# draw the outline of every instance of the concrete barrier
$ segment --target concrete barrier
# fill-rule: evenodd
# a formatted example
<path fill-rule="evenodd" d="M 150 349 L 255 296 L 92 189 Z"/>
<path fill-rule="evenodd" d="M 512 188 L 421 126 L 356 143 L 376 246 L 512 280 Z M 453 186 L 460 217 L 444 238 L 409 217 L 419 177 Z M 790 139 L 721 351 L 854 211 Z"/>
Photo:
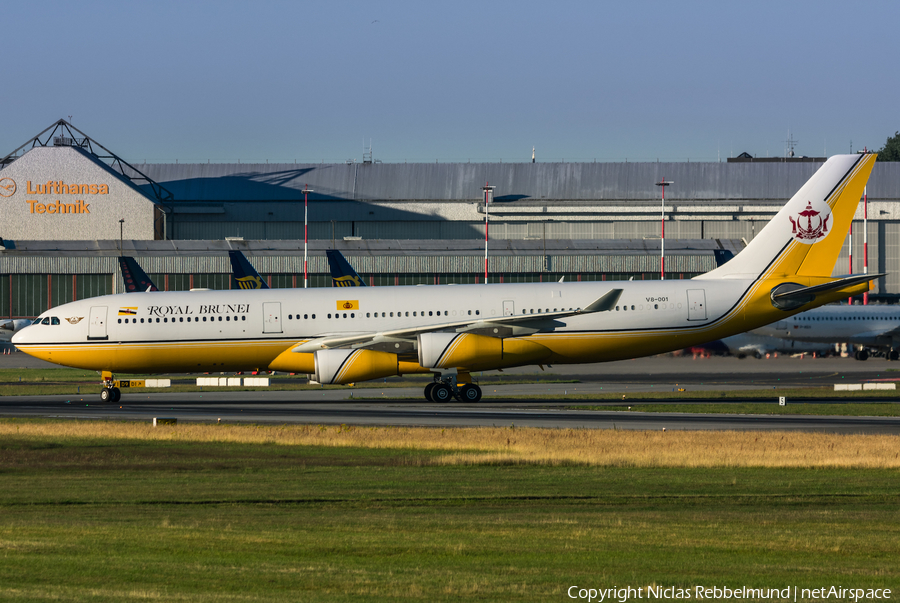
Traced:
<path fill-rule="evenodd" d="M 834 385 L 834 391 L 860 391 L 867 390 L 865 391 L 874 390 L 896 390 L 896 383 L 890 382 L 892 383 L 873 383 L 857 384 L 847 383 Z"/>

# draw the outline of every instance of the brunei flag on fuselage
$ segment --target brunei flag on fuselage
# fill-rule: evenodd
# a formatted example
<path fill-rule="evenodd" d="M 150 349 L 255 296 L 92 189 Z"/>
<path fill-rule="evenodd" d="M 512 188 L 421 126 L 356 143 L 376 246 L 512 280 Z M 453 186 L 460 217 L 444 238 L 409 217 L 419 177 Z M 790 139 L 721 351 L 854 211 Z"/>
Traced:
<path fill-rule="evenodd" d="M 138 307 L 120 307 L 118 313 L 119 316 L 130 316 L 137 315 Z"/>

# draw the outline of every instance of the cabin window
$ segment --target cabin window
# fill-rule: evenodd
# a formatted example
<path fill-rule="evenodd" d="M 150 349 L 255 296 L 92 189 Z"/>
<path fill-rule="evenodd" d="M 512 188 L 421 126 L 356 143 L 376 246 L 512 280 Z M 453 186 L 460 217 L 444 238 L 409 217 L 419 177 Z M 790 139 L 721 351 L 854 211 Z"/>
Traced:
<path fill-rule="evenodd" d="M 366 317 L 369 318 L 370 318 L 370 313 L 366 313 Z"/>
<path fill-rule="evenodd" d="M 226 321 L 230 321 L 230 316 L 226 316 L 225 319 Z"/>
<path fill-rule="evenodd" d="M 331 318 L 331 314 L 329 313 L 327 316 L 327 318 L 331 319 L 329 318 Z"/>
<path fill-rule="evenodd" d="M 305 320 L 308 319 L 308 315 L 306 314 L 304 314 L 304 318 Z"/>
<path fill-rule="evenodd" d="M 658 304 L 654 304 L 654 309 L 658 309 L 659 308 Z"/>
<path fill-rule="evenodd" d="M 140 321 L 143 325 L 144 322 L 144 318 L 141 318 Z"/>
<path fill-rule="evenodd" d="M 355 318 L 355 313 L 351 313 L 350 316 L 350 318 Z"/>
<path fill-rule="evenodd" d="M 409 317 L 409 312 L 407 312 L 409 311 L 405 312 L 405 317 Z"/>
<path fill-rule="evenodd" d="M 118 319 L 118 323 L 121 324 L 122 324 L 122 319 Z"/>
<path fill-rule="evenodd" d="M 470 310 L 468 310 L 468 315 L 472 316 L 470 315 L 472 315 L 472 311 Z"/>
<path fill-rule="evenodd" d="M 413 311 L 413 317 L 416 317 L 417 316 L 417 312 L 415 311 Z"/>
<path fill-rule="evenodd" d="M 429 311 L 429 314 L 427 315 L 431 316 L 433 315 L 433 311 Z"/>
<path fill-rule="evenodd" d="M 205 322 L 207 321 L 207 317 L 205 315 L 202 319 L 204 323 Z"/>
<path fill-rule="evenodd" d="M 633 311 L 635 310 L 635 306 L 633 304 L 631 307 L 632 312 Z"/>
<path fill-rule="evenodd" d="M 290 321 L 291 319 L 292 321 L 293 317 L 290 313 L 288 317 Z"/>
<path fill-rule="evenodd" d="M 394 315 L 394 313 L 392 312 L 390 312 L 390 317 L 393 317 Z"/>
<path fill-rule="evenodd" d="M 312 314 L 312 319 L 315 319 L 316 317 L 316 315 L 314 314 Z"/>
<path fill-rule="evenodd" d="M 476 315 L 480 315 L 480 310 L 476 310 L 475 313 Z"/>

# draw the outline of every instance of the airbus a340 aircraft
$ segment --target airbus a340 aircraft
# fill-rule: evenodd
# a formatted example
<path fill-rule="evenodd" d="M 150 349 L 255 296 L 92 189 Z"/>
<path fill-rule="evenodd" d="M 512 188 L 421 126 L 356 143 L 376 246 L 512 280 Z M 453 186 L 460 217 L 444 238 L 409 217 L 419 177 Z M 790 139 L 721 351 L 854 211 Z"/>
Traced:
<path fill-rule="evenodd" d="M 314 374 L 318 382 L 343 384 L 408 373 L 432 373 L 435 379 L 424 392 L 431 400 L 480 400 L 482 390 L 471 382 L 471 372 L 526 365 L 602 362 L 656 354 L 682 348 L 756 328 L 804 310 L 868 290 L 868 281 L 880 275 L 830 276 L 876 157 L 872 153 L 831 157 L 738 256 L 714 270 L 690 280 L 459 285 L 130 293 L 80 300 L 53 308 L 13 337 L 16 346 L 35 357 L 67 366 L 99 370 L 105 386 L 101 398 L 114 401 L 119 395 L 113 372 L 185 372 L 265 369 Z"/>

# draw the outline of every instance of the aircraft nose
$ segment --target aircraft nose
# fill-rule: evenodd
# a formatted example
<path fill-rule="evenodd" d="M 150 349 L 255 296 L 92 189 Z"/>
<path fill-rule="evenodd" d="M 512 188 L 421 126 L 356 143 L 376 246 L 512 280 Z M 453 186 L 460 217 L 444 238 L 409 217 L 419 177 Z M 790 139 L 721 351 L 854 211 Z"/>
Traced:
<path fill-rule="evenodd" d="M 11 341 L 14 345 L 16 345 L 30 342 L 29 332 L 32 330 L 32 326 L 28 326 L 13 334 Z"/>

